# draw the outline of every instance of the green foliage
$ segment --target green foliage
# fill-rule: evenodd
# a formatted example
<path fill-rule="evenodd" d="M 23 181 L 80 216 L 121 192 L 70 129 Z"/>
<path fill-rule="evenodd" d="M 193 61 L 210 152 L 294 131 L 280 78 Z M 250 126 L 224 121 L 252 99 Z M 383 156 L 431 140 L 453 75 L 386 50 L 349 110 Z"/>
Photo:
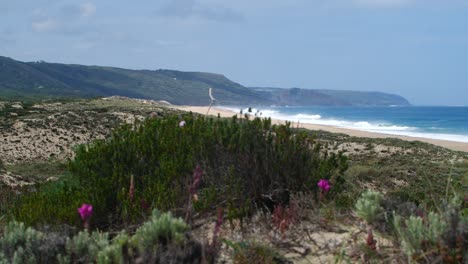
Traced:
<path fill-rule="evenodd" d="M 109 247 L 110 243 L 107 233 L 94 232 L 90 234 L 88 231 L 81 231 L 75 236 L 67 241 L 66 247 L 67 257 L 63 257 L 63 260 L 69 260 L 75 263 L 89 263 L 93 262 L 97 258 L 101 251 L 109 252 L 110 250 L 106 248 Z M 101 257 L 103 254 L 101 252 Z"/>
<path fill-rule="evenodd" d="M 126 233 L 121 233 L 115 237 L 109 245 L 105 247 L 98 253 L 96 262 L 99 264 L 118 263 L 125 263 L 125 256 L 126 252 L 124 255 L 125 250 L 128 250 L 127 245 L 128 247 L 128 242 L 130 238 Z"/>
<path fill-rule="evenodd" d="M 37 261 L 35 253 L 41 244 L 44 235 L 42 233 L 35 230 L 31 228 L 26 228 L 23 223 L 13 222 L 9 222 L 3 231 L 3 235 L 0 240 L 0 249 L 2 249 L 2 256 L 4 261 L 10 260 L 14 263 L 34 263 Z"/>
<path fill-rule="evenodd" d="M 10 217 L 28 224 L 58 224 L 64 222 L 68 224 L 76 224 L 81 223 L 77 213 L 77 209 L 88 200 L 87 195 L 82 190 L 75 177 L 66 176 L 60 181 L 45 183 L 38 187 L 38 191 L 34 192 L 28 192 L 16 198 L 8 209 Z"/>
<path fill-rule="evenodd" d="M 265 244 L 261 244 L 256 242 L 236 242 L 225 240 L 224 241 L 234 252 L 232 256 L 233 257 L 232 261 L 236 264 L 245 264 L 250 263 L 254 264 L 269 263 L 289 263 L 285 258 L 280 255 L 276 250 L 269 246 Z"/>
<path fill-rule="evenodd" d="M 383 197 L 381 193 L 369 190 L 364 192 L 361 196 L 356 203 L 356 214 L 370 224 L 377 218 L 378 214 L 382 212 L 383 208 L 382 208 L 381 204 Z"/>
<path fill-rule="evenodd" d="M 47 162 L 37 162 L 19 163 L 8 165 L 6 167 L 7 171 L 20 175 L 23 177 L 27 178 L 40 180 L 44 180 L 50 177 L 60 177 L 67 173 L 66 172 L 67 166 L 63 162 L 57 161 L 51 161 Z M 0 169 L 1 167 L 1 161 L 0 163 Z"/>
<path fill-rule="evenodd" d="M 202 247 L 199 242 L 187 238 L 184 234 L 189 228 L 187 224 L 179 218 L 175 218 L 169 213 L 161 213 L 155 210 L 150 220 L 137 229 L 134 235 L 130 236 L 125 233 L 121 233 L 111 239 L 109 233 L 96 231 L 92 232 L 85 230 L 69 238 L 64 234 L 38 231 L 19 222 L 9 222 L 4 229 L 0 239 L 0 263 L 97 263 L 101 264 L 116 263 L 134 263 L 138 261 L 144 263 L 191 263 L 200 262 L 202 257 Z"/>
<path fill-rule="evenodd" d="M 414 216 L 404 219 L 400 216 L 394 213 L 393 218 L 393 226 L 398 238 L 398 242 L 409 260 L 414 260 L 423 259 L 430 262 L 431 259 L 441 259 L 451 262 L 450 259 L 461 261 L 466 257 L 468 241 L 466 239 L 468 232 L 466 222 L 461 214 L 461 200 L 456 195 L 452 200 L 444 204 L 442 212 L 429 212 L 424 218 Z"/>
<path fill-rule="evenodd" d="M 53 263 L 57 260 L 56 256 L 64 249 L 66 239 L 59 237 L 53 233 L 44 233 L 36 230 L 30 227 L 26 227 L 23 223 L 12 221 L 5 226 L 0 237 L 0 263 Z"/>
<path fill-rule="evenodd" d="M 260 103 L 271 104 L 271 101 L 266 100 L 253 90 L 231 81 L 222 75 L 217 74 L 193 72 L 185 72 L 166 70 L 151 71 L 147 70 L 131 70 L 107 67 L 58 64 L 60 63 L 30 62 L 24 63 L 0 56 L 0 97 L 28 99 L 32 97 L 88 97 L 118 95 L 136 98 L 145 98 L 168 101 L 175 104 L 205 105 L 209 103 L 208 90 L 211 87 L 215 89 L 215 97 L 226 104 L 236 105 L 250 103 Z"/>
<path fill-rule="evenodd" d="M 173 242 L 180 243 L 184 238 L 183 234 L 189 230 L 189 226 L 180 218 L 174 218 L 171 213 L 162 213 L 157 210 L 153 210 L 152 216 L 150 220 L 140 227 L 137 230 L 131 241 L 133 245 L 139 248 L 142 253 L 148 250 L 155 250 L 151 248 L 154 245 L 160 245 L 158 244 L 166 245 Z"/>
<path fill-rule="evenodd" d="M 223 201 L 228 201 L 232 207 L 244 209 L 239 218 L 253 208 L 250 204 L 258 202 L 262 194 L 267 194 L 278 188 L 284 188 L 293 191 L 306 191 L 317 190 L 316 182 L 322 178 L 338 177 L 346 168 L 346 158 L 340 154 L 321 155 L 319 147 L 312 148 L 313 141 L 303 132 L 296 133 L 288 126 L 272 126 L 270 120 L 255 119 L 251 121 L 244 120 L 196 117 L 190 114 L 181 117 L 173 116 L 162 119 L 150 119 L 134 126 L 124 126 L 116 130 L 109 139 L 96 141 L 91 144 L 78 147 L 75 159 L 70 162 L 70 169 L 79 181 L 88 203 L 92 203 L 96 210 L 95 223 L 99 225 L 108 219 L 110 214 L 115 214 L 123 221 L 132 221 L 132 216 L 142 211 L 138 203 L 130 201 L 128 194 L 131 174 L 135 176 L 135 201 L 145 200 L 154 207 L 164 210 L 183 207 L 188 201 L 188 185 L 191 180 L 191 175 L 196 165 L 200 164 L 204 172 L 200 191 L 202 202 L 208 201 L 213 204 L 203 204 L 205 208 L 214 208 Z M 178 125 L 181 120 L 187 121 L 183 128 Z"/>

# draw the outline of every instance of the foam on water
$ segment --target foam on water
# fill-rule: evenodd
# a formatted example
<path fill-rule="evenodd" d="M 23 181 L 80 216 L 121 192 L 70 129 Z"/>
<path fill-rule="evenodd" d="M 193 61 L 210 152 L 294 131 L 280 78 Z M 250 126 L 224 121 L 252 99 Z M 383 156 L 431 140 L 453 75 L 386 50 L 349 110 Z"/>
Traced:
<path fill-rule="evenodd" d="M 468 135 L 462 135 L 438 133 L 431 133 L 422 131 L 418 127 L 404 126 L 383 122 L 355 121 L 342 120 L 326 118 L 322 118 L 322 116 L 317 114 L 298 113 L 294 114 L 286 114 L 274 109 L 269 109 L 261 110 L 252 108 L 250 113 L 247 108 L 242 110 L 242 112 L 253 116 L 264 117 L 269 117 L 273 119 L 290 121 L 308 124 L 313 124 L 330 126 L 342 128 L 352 129 L 370 132 L 384 133 L 385 134 L 436 139 L 463 142 L 468 142 Z M 239 108 L 229 107 L 222 107 L 225 109 L 239 113 L 240 112 Z M 439 129 L 434 127 L 434 130 Z"/>

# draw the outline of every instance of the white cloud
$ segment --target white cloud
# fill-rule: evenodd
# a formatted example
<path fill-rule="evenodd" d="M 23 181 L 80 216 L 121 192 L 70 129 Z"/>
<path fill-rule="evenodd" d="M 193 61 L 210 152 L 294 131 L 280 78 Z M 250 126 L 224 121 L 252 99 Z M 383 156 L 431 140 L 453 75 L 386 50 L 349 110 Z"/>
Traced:
<path fill-rule="evenodd" d="M 33 21 L 31 25 L 33 30 L 36 32 L 48 32 L 53 30 L 57 28 L 58 26 L 58 22 L 48 17 L 46 18 L 41 20 Z"/>
<path fill-rule="evenodd" d="M 89 3 L 85 3 L 80 6 L 81 16 L 86 17 L 94 15 L 96 11 L 96 6 L 94 4 L 87 2 Z"/>

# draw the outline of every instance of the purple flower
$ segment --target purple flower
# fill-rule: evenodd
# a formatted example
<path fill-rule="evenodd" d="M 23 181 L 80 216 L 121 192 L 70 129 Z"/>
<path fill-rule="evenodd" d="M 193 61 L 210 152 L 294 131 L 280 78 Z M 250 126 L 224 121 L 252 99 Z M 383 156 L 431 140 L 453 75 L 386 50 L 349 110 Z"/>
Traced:
<path fill-rule="evenodd" d="M 78 209 L 78 213 L 79 213 L 81 218 L 83 221 L 87 221 L 91 216 L 93 211 L 93 209 L 92 205 L 88 204 L 84 204 L 79 208 Z"/>
<path fill-rule="evenodd" d="M 186 122 L 185 121 L 181 121 L 179 124 L 179 128 L 180 126 L 181 128 L 185 126 L 186 124 Z"/>
<path fill-rule="evenodd" d="M 327 193 L 331 187 L 328 180 L 326 179 L 321 179 L 318 183 L 318 187 L 320 188 L 322 192 Z"/>

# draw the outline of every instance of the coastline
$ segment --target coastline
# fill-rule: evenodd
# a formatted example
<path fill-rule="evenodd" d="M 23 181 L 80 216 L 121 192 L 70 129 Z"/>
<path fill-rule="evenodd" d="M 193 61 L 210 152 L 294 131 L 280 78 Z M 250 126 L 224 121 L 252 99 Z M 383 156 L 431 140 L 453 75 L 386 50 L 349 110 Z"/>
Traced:
<path fill-rule="evenodd" d="M 410 141 L 419 141 L 447 148 L 452 150 L 468 152 L 468 143 L 464 142 L 453 141 L 418 137 L 395 135 L 373 132 L 330 126 L 326 125 L 308 124 L 300 123 L 299 127 L 311 130 L 321 130 L 336 133 L 341 133 L 356 137 L 379 138 L 395 138 Z M 206 115 L 209 107 L 207 106 L 177 106 L 173 105 L 170 107 L 185 111 L 190 111 L 201 114 Z M 209 115 L 216 116 L 219 114 L 222 117 L 231 117 L 237 114 L 236 112 L 215 107 L 212 107 L 209 112 Z M 277 124 L 284 124 L 285 120 L 272 119 L 272 123 Z M 296 126 L 297 122 L 293 125 Z"/>

